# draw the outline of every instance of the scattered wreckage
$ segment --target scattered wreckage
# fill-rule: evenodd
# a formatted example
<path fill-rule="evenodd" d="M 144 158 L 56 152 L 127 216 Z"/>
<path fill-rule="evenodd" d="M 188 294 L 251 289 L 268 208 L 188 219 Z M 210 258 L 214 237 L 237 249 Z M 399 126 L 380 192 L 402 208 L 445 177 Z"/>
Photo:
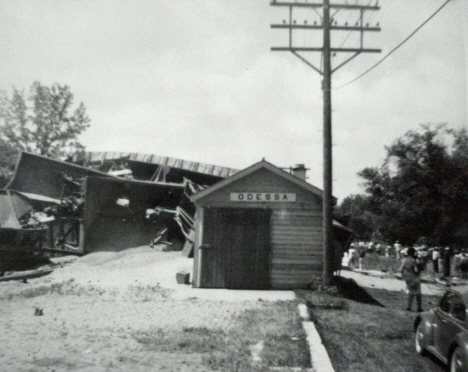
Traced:
<path fill-rule="evenodd" d="M 13 178 L 4 191 L 0 189 L 0 276 L 12 267 L 27 266 L 28 262 L 44 256 L 71 255 L 81 255 L 96 251 L 118 251 L 137 246 L 163 244 L 171 250 L 183 250 L 188 256 L 192 253 L 195 208 L 190 199 L 191 195 L 235 172 L 231 169 L 184 161 L 176 159 L 138 154 L 108 153 L 87 153 L 87 159 L 73 159 L 82 165 L 57 160 L 34 154 L 23 152 L 19 158 Z"/>

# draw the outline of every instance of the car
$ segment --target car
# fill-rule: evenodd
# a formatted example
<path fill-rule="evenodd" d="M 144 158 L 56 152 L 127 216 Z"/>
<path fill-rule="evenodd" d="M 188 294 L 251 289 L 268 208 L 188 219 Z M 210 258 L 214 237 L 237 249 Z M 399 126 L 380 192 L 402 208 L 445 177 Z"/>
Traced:
<path fill-rule="evenodd" d="M 454 288 L 449 288 L 444 294 L 438 304 L 429 311 L 418 314 L 414 323 L 414 330 L 415 334 L 414 339 L 416 351 L 422 355 L 428 352 L 432 354 L 448 365 L 450 372 L 468 372 L 468 318 L 467 314 L 468 302 L 468 286 L 461 286 Z"/>

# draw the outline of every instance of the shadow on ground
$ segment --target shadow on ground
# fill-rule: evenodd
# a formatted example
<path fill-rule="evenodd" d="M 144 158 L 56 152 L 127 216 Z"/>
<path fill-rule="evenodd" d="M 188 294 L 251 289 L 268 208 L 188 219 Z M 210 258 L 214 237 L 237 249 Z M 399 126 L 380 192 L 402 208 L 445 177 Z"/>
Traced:
<path fill-rule="evenodd" d="M 345 278 L 341 277 L 333 277 L 333 285 L 336 285 L 339 295 L 344 298 L 358 302 L 372 305 L 376 306 L 385 307 L 373 297 L 365 290 L 361 287 L 352 279 Z"/>

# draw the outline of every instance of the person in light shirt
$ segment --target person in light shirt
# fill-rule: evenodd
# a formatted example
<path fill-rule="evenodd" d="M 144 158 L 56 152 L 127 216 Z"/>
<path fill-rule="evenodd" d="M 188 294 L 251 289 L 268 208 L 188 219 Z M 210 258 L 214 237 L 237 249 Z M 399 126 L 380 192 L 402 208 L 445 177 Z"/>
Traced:
<path fill-rule="evenodd" d="M 400 271 L 402 276 L 406 283 L 408 295 L 407 306 L 407 311 L 411 311 L 412 305 L 414 298 L 416 298 L 417 308 L 418 313 L 422 311 L 421 281 L 420 283 L 420 271 L 416 259 L 416 252 L 414 248 L 410 247 L 407 252 L 407 257 L 404 258 L 400 267 Z"/>

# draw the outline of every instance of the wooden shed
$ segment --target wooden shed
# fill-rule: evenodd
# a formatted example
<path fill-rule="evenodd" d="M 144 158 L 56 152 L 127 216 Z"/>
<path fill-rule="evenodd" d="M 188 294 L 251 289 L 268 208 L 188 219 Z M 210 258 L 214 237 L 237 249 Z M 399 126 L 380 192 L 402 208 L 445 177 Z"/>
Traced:
<path fill-rule="evenodd" d="M 196 231 L 194 253 L 194 269 L 193 286 L 202 288 L 271 289 L 307 288 L 313 280 L 314 276 L 321 276 L 323 268 L 322 207 L 322 191 L 299 178 L 263 160 L 190 197 L 197 207 L 196 216 Z M 351 234 L 344 229 L 345 233 L 340 242 L 336 241 L 336 269 L 338 269 L 346 242 Z"/>

